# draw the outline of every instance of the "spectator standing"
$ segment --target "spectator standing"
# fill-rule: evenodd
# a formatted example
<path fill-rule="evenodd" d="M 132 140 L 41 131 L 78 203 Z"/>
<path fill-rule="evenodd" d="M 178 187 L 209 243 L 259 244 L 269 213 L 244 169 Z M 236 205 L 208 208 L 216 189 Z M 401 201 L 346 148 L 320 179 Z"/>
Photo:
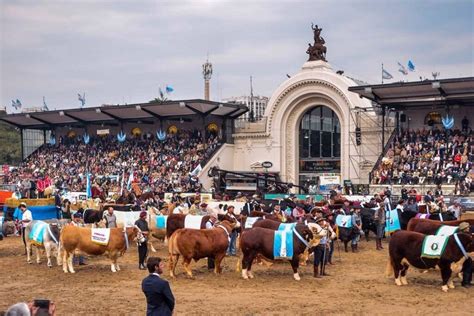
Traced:
<path fill-rule="evenodd" d="M 146 316 L 172 316 L 175 305 L 175 299 L 170 287 L 169 282 L 160 278 L 164 268 L 164 263 L 160 257 L 150 257 L 147 262 L 147 268 L 150 274 L 142 282 L 142 290 L 145 295 L 147 303 L 147 309 Z"/>
<path fill-rule="evenodd" d="M 116 216 L 114 213 L 114 208 L 111 206 L 109 206 L 107 212 L 104 212 L 104 213 L 103 217 L 106 223 L 106 227 L 109 228 L 116 228 L 117 226 L 117 221 Z"/>
<path fill-rule="evenodd" d="M 361 225 L 360 206 L 356 207 L 355 207 L 353 212 L 351 216 L 353 231 L 353 235 L 354 235 L 351 242 L 351 246 L 352 252 L 358 252 L 358 242 L 360 238 L 360 233 L 362 229 Z"/>
<path fill-rule="evenodd" d="M 227 250 L 227 255 L 234 256 L 236 255 L 236 242 L 238 234 L 238 228 L 234 228 L 229 236 L 230 238 L 229 246 Z M 227 208 L 227 215 L 231 218 L 235 220 L 237 223 L 237 219 L 234 213 L 234 206 L 230 204 Z"/>
<path fill-rule="evenodd" d="M 139 266 L 140 271 L 141 270 L 145 270 L 146 269 L 145 264 L 145 262 L 148 250 L 147 246 L 149 230 L 148 223 L 146 220 L 147 214 L 147 212 L 143 211 L 139 214 L 139 218 L 135 223 L 135 224 L 141 231 L 144 237 L 144 241 L 138 243 Z"/>
<path fill-rule="evenodd" d="M 384 236 L 384 231 L 386 220 L 385 206 L 381 206 L 376 209 L 374 216 L 374 218 L 376 225 L 376 250 L 382 250 L 383 248 L 382 243 L 382 239 Z"/>
<path fill-rule="evenodd" d="M 452 213 L 456 218 L 458 220 L 462 219 L 461 218 L 462 210 L 459 200 L 455 200 L 453 205 L 450 206 L 447 210 L 447 211 Z"/>
<path fill-rule="evenodd" d="M 25 255 L 26 253 L 26 243 L 25 230 L 27 226 L 33 219 L 31 211 L 27 209 L 26 203 L 22 202 L 21 202 L 19 206 L 21 213 L 22 211 L 21 226 L 21 232 L 23 241 L 25 248 Z"/>

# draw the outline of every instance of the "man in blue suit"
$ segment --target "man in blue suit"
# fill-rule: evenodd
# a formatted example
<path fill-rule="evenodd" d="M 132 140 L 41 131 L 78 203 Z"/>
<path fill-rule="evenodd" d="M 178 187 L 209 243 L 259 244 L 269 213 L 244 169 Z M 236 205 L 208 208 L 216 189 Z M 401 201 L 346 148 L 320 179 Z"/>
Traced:
<path fill-rule="evenodd" d="M 175 303 L 175 300 L 169 285 L 168 281 L 162 279 L 159 275 L 163 273 L 164 263 L 160 257 L 150 257 L 147 261 L 147 268 L 151 274 L 142 281 L 142 289 L 146 297 L 147 303 L 147 316 L 172 315 Z"/>

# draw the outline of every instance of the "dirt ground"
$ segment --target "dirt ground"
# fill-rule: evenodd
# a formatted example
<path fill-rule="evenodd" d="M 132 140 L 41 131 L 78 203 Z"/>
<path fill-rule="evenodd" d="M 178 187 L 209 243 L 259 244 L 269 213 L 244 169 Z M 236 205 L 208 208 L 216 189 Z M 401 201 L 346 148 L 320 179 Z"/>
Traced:
<path fill-rule="evenodd" d="M 467 289 L 460 287 L 460 279 L 455 280 L 456 288 L 446 293 L 441 292 L 439 271 L 434 271 L 423 274 L 410 268 L 408 276 L 409 286 L 397 287 L 392 279 L 387 279 L 384 275 L 387 259 L 387 251 L 374 251 L 375 243 L 363 241 L 357 254 L 339 252 L 336 247 L 335 264 L 326 270 L 331 276 L 320 279 L 312 279 L 312 265 L 300 268 L 301 282 L 294 281 L 290 265 L 285 262 L 275 264 L 271 267 L 254 266 L 254 280 L 244 280 L 235 271 L 236 257 L 225 258 L 223 274 L 218 276 L 207 272 L 206 263 L 204 259 L 193 265 L 195 280 L 186 279 L 180 263 L 178 267 L 178 279 L 170 282 L 176 301 L 176 314 L 251 315 L 325 314 L 435 314 L 472 315 L 474 288 Z M 0 242 L 0 311 L 5 310 L 11 304 L 36 298 L 49 298 L 57 303 L 57 315 L 144 315 L 147 305 L 141 289 L 141 281 L 148 273 L 137 269 L 137 250 L 135 245 L 119 260 L 122 270 L 116 274 L 111 272 L 108 260 L 104 257 L 89 258 L 88 265 L 76 268 L 76 274 L 65 274 L 60 267 L 47 268 L 44 259 L 41 265 L 26 263 L 20 237 L 9 237 Z M 161 242 L 153 242 L 158 250 L 157 255 L 167 258 L 167 250 Z M 168 278 L 168 269 L 163 277 Z"/>

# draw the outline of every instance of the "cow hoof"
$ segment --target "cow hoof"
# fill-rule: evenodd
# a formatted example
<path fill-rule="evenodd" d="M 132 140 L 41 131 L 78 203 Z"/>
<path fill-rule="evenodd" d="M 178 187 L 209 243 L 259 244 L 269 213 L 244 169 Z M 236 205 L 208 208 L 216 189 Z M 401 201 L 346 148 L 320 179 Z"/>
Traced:
<path fill-rule="evenodd" d="M 398 279 L 395 279 L 395 282 L 397 286 L 401 286 L 402 284 L 400 280 L 401 279 L 396 278 Z"/>
<path fill-rule="evenodd" d="M 248 276 L 249 279 L 253 279 L 254 277 L 253 273 L 249 271 L 247 272 Z"/>
<path fill-rule="evenodd" d="M 408 283 L 406 277 L 401 277 L 401 284 L 404 285 L 408 285 Z"/>
<path fill-rule="evenodd" d="M 298 273 L 296 273 L 295 275 L 294 273 L 294 278 L 296 281 L 300 281 L 301 279 Z"/>
<path fill-rule="evenodd" d="M 452 281 L 448 283 L 448 288 L 450 289 L 454 289 L 455 287 L 454 283 Z"/>
<path fill-rule="evenodd" d="M 28 264 L 32 264 L 32 261 L 27 261 Z"/>
<path fill-rule="evenodd" d="M 67 274 L 69 272 L 67 270 L 63 270 L 63 272 Z"/>
<path fill-rule="evenodd" d="M 458 278 L 462 280 L 463 278 L 463 274 L 462 273 L 458 273 Z"/>
<path fill-rule="evenodd" d="M 443 285 L 442 287 L 442 291 L 444 292 L 448 292 L 448 286 L 447 285 Z"/>

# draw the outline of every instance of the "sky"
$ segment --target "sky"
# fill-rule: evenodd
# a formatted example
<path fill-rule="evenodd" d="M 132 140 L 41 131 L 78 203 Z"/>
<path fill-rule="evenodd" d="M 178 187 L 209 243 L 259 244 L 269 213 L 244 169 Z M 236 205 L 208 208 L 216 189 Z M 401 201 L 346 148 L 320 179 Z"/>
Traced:
<path fill-rule="evenodd" d="M 168 97 L 173 100 L 204 98 L 202 66 L 208 56 L 214 70 L 211 82 L 211 99 L 218 101 L 224 98 L 249 94 L 249 76 L 253 77 L 254 95 L 270 96 L 287 77 L 299 71 L 307 59 L 306 50 L 313 37 L 311 27 L 312 22 L 323 28 L 322 35 L 326 41 L 328 61 L 335 70 L 344 70 L 346 75 L 374 84 L 381 82 L 381 63 L 395 78 L 389 82 L 430 77 L 432 72 L 440 72 L 440 78 L 474 76 L 474 1 L 397 1 L 383 0 L 365 1 L 241 0 L 237 1 L 185 0 L 163 1 L 88 1 L 84 0 L 28 1 L 0 0 L 0 96 L 1 106 L 12 112 L 11 99 L 20 99 L 24 107 L 42 106 L 43 95 L 50 109 L 79 107 L 78 92 L 86 94 L 86 106 L 147 102 L 158 96 L 159 87 L 170 85 L 175 89 Z M 404 78 L 398 71 L 398 61 L 405 65 L 411 59 L 417 71 Z"/>

